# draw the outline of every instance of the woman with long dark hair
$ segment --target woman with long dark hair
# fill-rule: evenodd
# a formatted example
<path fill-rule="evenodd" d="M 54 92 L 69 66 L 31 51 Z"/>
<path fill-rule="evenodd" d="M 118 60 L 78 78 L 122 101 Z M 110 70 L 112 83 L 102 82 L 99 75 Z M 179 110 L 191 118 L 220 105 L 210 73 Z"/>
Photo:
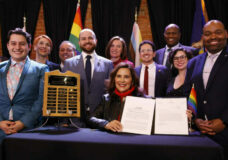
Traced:
<path fill-rule="evenodd" d="M 88 121 L 89 125 L 93 128 L 96 128 L 110 130 L 114 132 L 119 132 L 122 130 L 122 126 L 120 122 L 123 110 L 124 103 L 126 96 L 131 96 L 144 97 L 144 95 L 139 89 L 139 81 L 134 70 L 131 65 L 122 62 L 116 66 L 112 72 L 110 76 L 110 83 L 108 91 L 108 92 L 109 93 L 104 95 L 102 101 L 95 111 L 91 116 Z"/>

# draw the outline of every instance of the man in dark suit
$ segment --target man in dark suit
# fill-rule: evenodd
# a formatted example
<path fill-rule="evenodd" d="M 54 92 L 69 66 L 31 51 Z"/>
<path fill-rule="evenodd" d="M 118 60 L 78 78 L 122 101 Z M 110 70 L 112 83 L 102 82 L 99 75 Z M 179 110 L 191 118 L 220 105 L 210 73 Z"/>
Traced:
<path fill-rule="evenodd" d="M 154 97 L 163 97 L 166 95 L 166 91 L 168 84 L 169 78 L 170 78 L 169 74 L 169 70 L 164 66 L 157 64 L 153 61 L 153 59 L 155 56 L 155 51 L 154 53 L 155 47 L 155 46 L 153 42 L 147 40 L 140 43 L 139 47 L 139 51 L 140 57 L 142 64 L 139 66 L 135 68 L 136 73 L 139 77 L 140 83 L 140 88 L 143 88 L 146 94 L 151 96 Z"/>
<path fill-rule="evenodd" d="M 64 65 L 63 72 L 68 71 L 68 70 L 76 73 L 80 74 L 81 80 L 83 80 L 84 86 L 83 85 L 84 93 L 84 102 L 85 104 L 81 107 L 85 107 L 86 111 L 88 114 L 92 112 L 93 112 L 100 102 L 102 98 L 102 96 L 105 92 L 105 80 L 109 78 L 109 75 L 113 67 L 112 61 L 97 55 L 95 51 L 97 40 L 95 34 L 92 30 L 88 29 L 84 29 L 80 32 L 79 37 L 79 45 L 82 50 L 81 54 L 65 60 Z M 83 123 L 82 121 L 82 125 L 83 127 Z"/>
<path fill-rule="evenodd" d="M 19 28 L 15 28 L 17 29 L 9 31 L 8 36 L 8 40 L 7 47 L 11 58 L 7 61 L 0 63 L 0 141 L 7 135 L 18 132 L 24 129 L 27 129 L 35 127 L 42 112 L 43 98 L 43 80 L 45 71 L 48 71 L 48 67 L 46 65 L 38 63 L 29 59 L 27 56 L 30 50 L 31 40 L 31 35 Z"/>
<path fill-rule="evenodd" d="M 190 60 L 188 65 L 187 72 L 186 83 L 188 86 L 188 92 L 193 84 L 196 91 L 197 99 L 197 113 L 195 121 L 196 125 L 201 132 L 202 133 L 207 135 L 220 144 L 225 148 L 226 157 L 228 153 L 228 127 L 227 129 L 228 121 L 228 62 L 227 33 L 226 29 L 224 27 L 223 23 L 217 20 L 212 20 L 205 24 L 202 37 L 203 39 L 203 43 L 207 51 L 207 52 L 197 56 Z"/>
<path fill-rule="evenodd" d="M 198 55 L 198 50 L 189 46 L 186 46 L 179 43 L 180 38 L 181 36 L 181 32 L 179 26 L 175 24 L 168 24 L 170 25 L 166 26 L 164 33 L 164 38 L 166 42 L 166 46 L 165 47 L 160 49 L 156 51 L 155 62 L 159 64 L 161 64 L 165 66 L 170 69 L 171 67 L 171 66 L 169 62 L 169 53 L 173 50 L 179 47 L 182 47 L 190 51 L 194 56 Z"/>

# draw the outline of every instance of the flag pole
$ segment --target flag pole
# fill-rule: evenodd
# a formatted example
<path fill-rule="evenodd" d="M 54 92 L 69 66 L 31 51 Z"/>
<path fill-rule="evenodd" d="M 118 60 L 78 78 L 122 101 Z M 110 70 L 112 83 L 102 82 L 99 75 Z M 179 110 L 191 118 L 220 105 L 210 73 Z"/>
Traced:
<path fill-rule="evenodd" d="M 26 17 L 24 12 L 23 23 L 23 30 L 26 31 Z"/>
<path fill-rule="evenodd" d="M 135 22 L 137 22 L 137 6 L 135 9 Z"/>

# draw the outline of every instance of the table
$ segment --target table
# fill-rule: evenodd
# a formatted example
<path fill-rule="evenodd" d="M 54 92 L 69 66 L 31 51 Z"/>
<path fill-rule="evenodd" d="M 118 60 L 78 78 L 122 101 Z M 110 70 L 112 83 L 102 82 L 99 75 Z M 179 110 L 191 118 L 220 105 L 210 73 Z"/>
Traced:
<path fill-rule="evenodd" d="M 39 130 L 27 133 L 19 133 L 9 136 L 4 140 L 3 144 L 4 160 L 13 160 L 17 159 L 30 160 L 66 160 L 70 159 L 79 160 L 119 160 L 140 159 L 138 160 L 146 159 L 155 160 L 159 159 L 180 160 L 200 160 L 204 159 L 209 160 L 219 160 L 223 159 L 223 152 L 222 147 L 207 137 L 205 136 L 179 136 L 157 135 L 142 135 L 118 133 L 113 133 L 104 131 L 94 130 L 86 128 L 77 130 L 51 128 L 41 128 Z"/>

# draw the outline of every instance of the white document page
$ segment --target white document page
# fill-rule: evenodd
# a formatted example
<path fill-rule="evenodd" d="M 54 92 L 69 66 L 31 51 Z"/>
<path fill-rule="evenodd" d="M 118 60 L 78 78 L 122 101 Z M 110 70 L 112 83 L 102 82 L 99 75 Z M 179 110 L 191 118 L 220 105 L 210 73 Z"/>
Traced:
<path fill-rule="evenodd" d="M 123 125 L 123 132 L 134 133 L 139 134 L 143 134 L 150 135 L 151 133 L 152 123 L 153 119 L 154 111 L 155 100 L 153 99 L 143 98 L 139 97 L 127 96 L 126 99 L 125 103 L 121 120 L 121 124 Z"/>
<path fill-rule="evenodd" d="M 188 123 L 186 111 L 187 109 L 187 102 L 186 98 L 156 98 L 155 117 L 155 134 L 165 134 L 184 135 L 188 135 Z"/>

